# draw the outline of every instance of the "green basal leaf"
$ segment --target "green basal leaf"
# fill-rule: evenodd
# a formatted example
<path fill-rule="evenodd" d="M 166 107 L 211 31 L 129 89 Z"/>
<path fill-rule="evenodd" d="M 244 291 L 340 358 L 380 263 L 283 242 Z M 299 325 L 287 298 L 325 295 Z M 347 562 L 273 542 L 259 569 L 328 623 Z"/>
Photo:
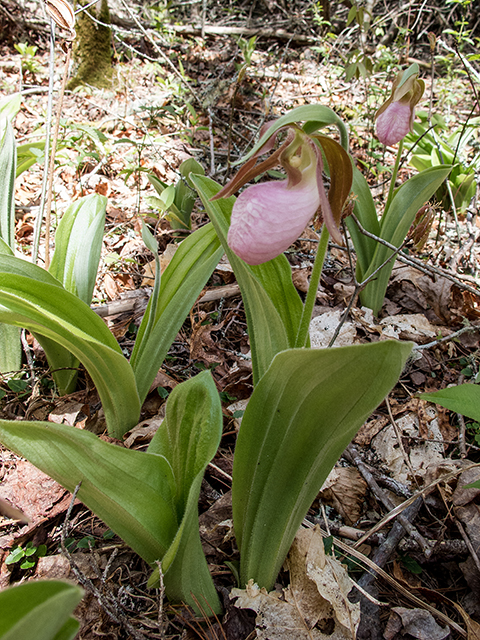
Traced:
<path fill-rule="evenodd" d="M 16 147 L 13 129 L 10 123 L 6 120 L 6 126 L 0 141 L 0 236 L 12 250 L 14 249 L 15 233 L 14 198 L 14 190 L 16 159 Z"/>
<path fill-rule="evenodd" d="M 149 446 L 148 452 L 164 456 L 171 464 L 176 486 L 174 500 L 180 527 L 162 562 L 167 596 L 172 600 L 186 602 L 198 610 L 192 592 L 200 604 L 209 612 L 221 613 L 221 606 L 209 572 L 200 541 L 198 517 L 198 499 L 205 468 L 214 456 L 219 445 L 222 431 L 222 412 L 220 398 L 210 372 L 205 371 L 174 388 L 167 402 L 166 417 Z M 149 581 L 150 587 L 158 583 L 158 568 Z"/>
<path fill-rule="evenodd" d="M 188 314 L 222 256 L 223 250 L 212 226 L 209 224 L 195 231 L 180 244 L 173 258 L 162 275 L 160 291 L 152 325 L 148 327 L 151 307 L 154 303 L 153 297 L 151 298 L 137 336 L 130 361 L 135 377 L 140 399 L 144 400 L 155 377 L 170 347 Z"/>
<path fill-rule="evenodd" d="M 353 180 L 352 191 L 354 198 L 354 213 L 364 229 L 377 236 L 380 236 L 380 225 L 378 219 L 375 204 L 370 189 L 366 180 L 360 171 L 353 165 Z M 359 231 L 358 227 L 352 218 L 347 217 L 345 221 L 355 247 L 357 255 L 357 280 L 361 282 L 372 261 L 377 245 L 376 241 L 364 235 Z"/>
<path fill-rule="evenodd" d="M 43 580 L 29 582 L 8 588 L 0 592 L 0 637 L 4 640 L 73 640 L 78 631 L 79 623 L 70 615 L 83 597 L 83 590 L 78 586 L 64 582 Z"/>
<path fill-rule="evenodd" d="M 75 202 L 67 208 L 60 221 L 55 236 L 55 249 L 49 269 L 50 273 L 63 284 L 65 289 L 74 294 L 89 305 L 91 301 L 96 279 L 102 246 L 107 198 L 96 194 L 91 194 Z M 61 395 L 73 392 L 76 387 L 79 360 L 60 345 L 44 337 L 39 340 L 46 352 L 56 385 Z"/>
<path fill-rule="evenodd" d="M 22 100 L 22 96 L 20 92 L 19 92 L 4 97 L 0 99 L 0 119 L 6 118 L 10 123 L 17 114 L 20 109 Z M 0 129 L 1 132 L 1 126 Z"/>
<path fill-rule="evenodd" d="M 399 83 L 397 88 L 399 89 L 413 76 L 418 76 L 419 72 L 419 68 L 417 63 L 412 63 L 409 67 L 409 68 L 405 70 Z"/>
<path fill-rule="evenodd" d="M 382 218 L 380 225 L 380 237 L 396 247 L 400 247 L 404 241 L 419 209 L 429 200 L 446 178 L 451 170 L 451 166 L 439 166 L 430 168 L 412 177 L 398 189 L 387 212 Z M 379 312 L 382 306 L 394 262 L 393 258 L 360 293 L 360 297 L 362 304 L 372 309 L 375 314 Z M 382 265 L 389 256 L 393 255 L 393 251 L 383 245 L 378 244 L 368 269 L 364 274 L 365 279 Z"/>
<path fill-rule="evenodd" d="M 205 175 L 205 171 L 202 165 L 193 158 L 189 158 L 182 162 L 179 168 L 180 173 L 186 180 L 188 184 L 193 190 L 194 186 L 190 179 L 190 174 L 194 174 Z"/>
<path fill-rule="evenodd" d="M 46 271 L 21 259 L 0 254 L 0 321 L 27 329 L 36 335 L 42 343 L 42 336 L 51 340 L 70 352 L 83 363 L 93 380 L 101 399 L 110 436 L 120 437 L 137 423 L 140 411 L 140 401 L 136 389 L 134 375 L 115 339 L 102 320 L 87 305 L 74 295 L 64 290 L 61 284 Z M 46 344 L 48 357 L 48 340 Z"/>
<path fill-rule="evenodd" d="M 22 352 L 20 338 L 20 329 L 11 325 L 0 323 L 0 372 L 5 374 L 20 370 L 21 364 Z M 13 252 L 6 242 L 0 237 L 0 254 L 13 256 Z"/>
<path fill-rule="evenodd" d="M 92 433 L 66 425 L 57 425 L 49 422 L 11 421 L 0 420 L 0 441 L 11 450 L 24 457 L 71 492 L 81 483 L 78 498 L 113 530 L 135 551 L 150 564 L 163 557 L 175 536 L 178 526 L 174 503 L 175 485 L 171 466 L 163 456 L 125 448 L 104 442 Z"/>
<path fill-rule="evenodd" d="M 254 266 L 248 265 L 231 251 L 227 243 L 227 236 L 232 208 L 235 201 L 234 197 L 212 201 L 210 200 L 221 188 L 217 183 L 203 176 L 191 175 L 191 179 L 197 190 L 219 237 L 235 274 L 241 290 L 246 313 L 252 357 L 254 381 L 258 381 L 269 367 L 274 355 L 294 345 L 302 314 L 303 305 L 292 281 L 289 263 L 283 255 L 262 265 Z"/>
<path fill-rule="evenodd" d="M 241 581 L 243 586 L 252 578 L 260 586 L 268 589 L 272 587 L 300 524 L 333 466 L 358 429 L 396 383 L 411 349 L 411 343 L 384 342 L 331 349 L 296 349 L 283 352 L 276 356 L 269 369 L 255 388 L 244 415 L 235 450 L 232 493 L 234 528 L 241 559 Z"/>
<path fill-rule="evenodd" d="M 435 392 L 419 394 L 419 397 L 425 400 L 433 402 L 450 410 L 473 419 L 480 423 L 480 386 L 477 384 L 464 384 L 439 390 Z"/>
<path fill-rule="evenodd" d="M 37 162 L 44 158 L 43 157 L 45 145 L 45 141 L 28 143 L 17 146 L 17 157 L 16 178 L 22 173 L 27 170 Z M 64 144 L 60 143 L 57 146 L 57 150 L 65 146 Z"/>
<path fill-rule="evenodd" d="M 348 131 L 345 125 L 339 116 L 331 109 L 322 105 L 316 104 L 314 105 L 304 105 L 291 110 L 286 114 L 276 120 L 247 154 L 232 165 L 242 164 L 254 155 L 279 129 L 288 125 L 301 122 L 305 122 L 303 129 L 308 135 L 328 125 L 336 125 L 339 131 L 342 145 L 345 149 L 348 149 Z"/>
<path fill-rule="evenodd" d="M 143 319 L 142 319 L 145 324 L 145 330 L 142 336 L 142 340 L 147 341 L 150 335 L 154 324 L 160 289 L 161 281 L 161 268 L 160 259 L 158 253 L 158 244 L 157 242 L 144 221 L 142 221 L 142 239 L 147 248 L 153 253 L 155 262 L 155 273 L 154 284 L 150 300 Z"/>
<path fill-rule="evenodd" d="M 14 185 L 15 181 L 16 147 L 13 130 L 8 120 L 4 120 L 4 133 L 0 140 L 0 254 L 9 255 L 13 254 L 15 234 Z M 7 373 L 17 371 L 21 368 L 22 353 L 19 330 L 14 327 L 0 324 L 0 373 Z M 17 93 L 20 101 L 21 96 Z"/>
<path fill-rule="evenodd" d="M 103 238 L 107 197 L 96 194 L 92 194 L 78 200 L 67 208 L 60 221 L 55 236 L 55 249 L 49 269 L 50 273 L 63 284 L 66 290 L 76 295 L 87 304 L 90 305 L 97 275 Z"/>

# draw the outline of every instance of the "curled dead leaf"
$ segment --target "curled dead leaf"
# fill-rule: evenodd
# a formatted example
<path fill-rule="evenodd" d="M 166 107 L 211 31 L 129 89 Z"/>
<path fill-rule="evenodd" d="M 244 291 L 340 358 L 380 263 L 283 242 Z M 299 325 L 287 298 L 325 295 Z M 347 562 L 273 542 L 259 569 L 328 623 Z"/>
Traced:
<path fill-rule="evenodd" d="M 74 39 L 76 35 L 74 27 L 75 25 L 75 16 L 72 6 L 65 0 L 45 0 L 45 7 L 48 14 L 59 27 L 69 31 L 69 39 Z"/>

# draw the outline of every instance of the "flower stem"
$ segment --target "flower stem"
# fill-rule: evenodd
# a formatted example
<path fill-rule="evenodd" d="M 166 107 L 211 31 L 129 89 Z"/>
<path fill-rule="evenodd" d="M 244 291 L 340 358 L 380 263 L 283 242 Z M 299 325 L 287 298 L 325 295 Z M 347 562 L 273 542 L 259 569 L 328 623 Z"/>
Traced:
<path fill-rule="evenodd" d="M 329 238 L 329 231 L 324 223 L 322 230 L 311 276 L 308 290 L 305 301 L 302 315 L 297 334 L 295 345 L 296 348 L 303 348 L 306 346 L 309 334 L 309 327 L 315 302 L 324 262 L 327 251 Z"/>
<path fill-rule="evenodd" d="M 391 179 L 387 201 L 385 206 L 384 215 L 386 214 L 393 198 L 395 187 L 397 175 L 400 163 L 400 161 L 403 149 L 403 138 L 399 143 L 396 159 Z"/>

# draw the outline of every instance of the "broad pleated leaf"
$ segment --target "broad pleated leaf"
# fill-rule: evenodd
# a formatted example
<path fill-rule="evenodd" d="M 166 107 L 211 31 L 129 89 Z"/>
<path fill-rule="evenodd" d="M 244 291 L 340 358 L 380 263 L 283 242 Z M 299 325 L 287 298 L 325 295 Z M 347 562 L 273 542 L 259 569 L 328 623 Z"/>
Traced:
<path fill-rule="evenodd" d="M 91 194 L 75 202 L 67 208 L 60 221 L 55 236 L 55 249 L 49 269 L 50 273 L 63 284 L 65 289 L 76 295 L 87 304 L 90 305 L 95 284 L 102 246 L 107 198 L 96 194 Z M 76 387 L 78 359 L 58 344 L 43 338 L 41 342 L 46 351 L 55 382 L 61 395 L 73 392 Z"/>
<path fill-rule="evenodd" d="M 124 448 L 101 440 L 92 433 L 66 425 L 57 425 L 49 422 L 11 421 L 0 420 L 0 441 L 11 450 L 24 457 L 71 492 L 81 482 L 78 498 L 113 530 L 133 549 L 150 564 L 161 558 L 169 547 L 177 531 L 177 519 L 173 501 L 175 489 L 171 466 L 163 456 Z"/>
<path fill-rule="evenodd" d="M 328 107 L 317 104 L 312 105 L 304 105 L 291 110 L 287 113 L 276 120 L 262 136 L 250 151 L 235 164 L 243 163 L 259 151 L 270 138 L 281 128 L 296 123 L 305 122 L 303 129 L 308 135 L 328 125 L 335 125 L 339 131 L 342 146 L 348 151 L 348 131 L 345 125 L 339 116 Z"/>
<path fill-rule="evenodd" d="M 43 580 L 29 582 L 8 588 L 0 592 L 0 637 L 4 640 L 73 640 L 79 630 L 79 623 L 70 615 L 83 597 L 83 590 L 76 585 L 58 581 Z"/>
<path fill-rule="evenodd" d="M 418 394 L 422 399 L 433 402 L 450 410 L 473 419 L 474 420 L 480 422 L 480 386 L 477 384 L 462 384 L 457 386 L 445 388 L 435 392 Z"/>
<path fill-rule="evenodd" d="M 140 411 L 140 403 L 132 370 L 115 339 L 104 323 L 87 305 L 74 295 L 64 290 L 61 284 L 46 271 L 30 263 L 14 257 L 0 254 L 0 321 L 30 330 L 42 341 L 42 337 L 52 340 L 70 352 L 83 363 L 93 380 L 101 399 L 110 435 L 120 437 L 137 423 Z M 49 344 L 47 340 L 46 345 L 47 358 Z"/>
<path fill-rule="evenodd" d="M 16 145 L 13 130 L 9 121 L 6 118 L 3 122 L 3 130 L 0 126 L 0 254 L 12 255 L 14 250 L 15 232 L 14 190 L 16 159 Z M 20 338 L 20 331 L 14 327 L 0 323 L 0 373 L 14 372 L 20 370 L 22 353 Z M 17 93 L 18 99 L 5 103 L 8 115 L 10 115 L 7 106 L 12 105 L 14 116 L 20 107 L 21 95 Z"/>
<path fill-rule="evenodd" d="M 191 592 L 207 611 L 221 612 L 221 607 L 207 565 L 200 541 L 198 517 L 198 499 L 205 468 L 214 456 L 219 445 L 222 431 L 222 411 L 219 395 L 210 373 L 206 371 L 176 387 L 172 392 L 167 403 L 166 418 L 155 435 L 148 449 L 149 452 L 165 456 L 171 464 L 176 486 L 174 500 L 180 527 L 162 562 L 162 569 L 165 574 L 165 586 L 168 597 L 175 601 L 184 601 L 197 608 Z M 158 569 L 150 580 L 149 585 L 155 584 L 158 579 Z"/>
<path fill-rule="evenodd" d="M 17 114 L 21 106 L 22 98 L 22 94 L 19 92 L 6 96 L 0 99 L 0 119 L 6 118 L 11 122 Z"/>
<path fill-rule="evenodd" d="M 353 170 L 353 181 L 352 190 L 354 197 L 354 208 L 353 212 L 365 230 L 379 237 L 380 235 L 380 226 L 377 215 L 375 204 L 368 184 L 361 172 L 354 165 Z M 361 282 L 373 259 L 377 245 L 376 241 L 366 236 L 360 232 L 358 226 L 351 217 L 346 217 L 346 224 L 354 244 L 357 256 L 357 262 L 356 266 L 357 276 L 357 280 Z"/>
<path fill-rule="evenodd" d="M 431 167 L 423 172 L 412 177 L 398 189 L 387 212 L 382 218 L 380 225 L 380 237 L 399 248 L 405 239 L 418 211 L 432 196 L 445 179 L 451 170 L 450 166 Z M 375 314 L 379 312 L 382 306 L 394 262 L 393 258 L 360 293 L 361 303 L 372 309 Z M 373 258 L 368 268 L 364 274 L 364 279 L 374 272 L 388 257 L 392 255 L 394 251 L 378 243 Z"/>
<path fill-rule="evenodd" d="M 0 373 L 6 374 L 10 372 L 15 372 L 19 370 L 21 366 L 22 351 L 20 337 L 20 329 L 14 326 L 0 322 Z M 13 252 L 7 243 L 0 237 L 0 254 L 13 256 Z"/>
<path fill-rule="evenodd" d="M 14 200 L 14 190 L 16 159 L 16 148 L 14 135 L 12 126 L 8 121 L 4 122 L 4 131 L 0 130 L 0 232 L 0 236 L 12 250 L 14 249 L 15 231 Z"/>
<path fill-rule="evenodd" d="M 267 372 L 255 388 L 244 415 L 235 450 L 232 492 L 234 527 L 241 558 L 241 581 L 243 586 L 252 578 L 260 587 L 272 587 L 297 530 L 331 469 L 358 429 L 396 383 L 411 348 L 411 343 L 385 342 L 324 350 L 302 349 L 288 350 L 276 356 Z"/>
<path fill-rule="evenodd" d="M 156 308 L 153 323 L 151 319 L 151 307 L 155 301 L 150 301 L 140 327 L 130 361 L 133 369 L 140 398 L 143 401 L 170 347 L 187 316 L 223 254 L 223 250 L 212 226 L 209 224 L 196 231 L 180 244 L 173 258 L 162 275 L 159 297 L 155 302 Z"/>
<path fill-rule="evenodd" d="M 55 235 L 55 249 L 49 269 L 50 273 L 63 284 L 66 290 L 76 295 L 87 304 L 90 305 L 95 284 L 101 252 L 105 221 L 107 197 L 96 194 L 91 194 L 70 205 L 62 216 Z"/>
<path fill-rule="evenodd" d="M 268 368 L 274 356 L 278 353 L 294 345 L 302 313 L 303 305 L 293 284 L 289 263 L 283 255 L 261 265 L 255 266 L 248 265 L 231 251 L 227 243 L 227 236 L 232 208 L 236 198 L 221 199 L 211 202 L 211 198 L 222 188 L 217 183 L 203 176 L 191 175 L 192 180 L 212 221 L 233 269 L 242 293 L 247 319 L 255 383 L 259 380 Z"/>

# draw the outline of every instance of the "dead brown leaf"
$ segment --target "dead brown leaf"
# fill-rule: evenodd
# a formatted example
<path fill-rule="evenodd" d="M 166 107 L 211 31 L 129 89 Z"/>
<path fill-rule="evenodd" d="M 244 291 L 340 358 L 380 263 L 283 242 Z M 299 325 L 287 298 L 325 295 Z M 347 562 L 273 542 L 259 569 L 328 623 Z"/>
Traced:
<path fill-rule="evenodd" d="M 324 502 L 333 507 L 342 517 L 347 525 L 352 525 L 356 523 L 362 514 L 364 500 L 367 488 L 367 484 L 357 469 L 353 467 L 335 467 L 329 475 L 321 489 L 320 496 Z"/>
<path fill-rule="evenodd" d="M 211 337 L 211 333 L 222 329 L 224 325 L 225 320 L 216 325 L 208 324 L 203 324 L 207 317 L 207 313 L 199 310 L 197 322 L 191 313 L 192 331 L 190 339 L 190 357 L 192 361 L 201 361 L 207 364 L 211 364 L 215 362 L 221 363 L 223 359 L 223 355 L 215 342 Z"/>
<path fill-rule="evenodd" d="M 252 609 L 257 612 L 256 626 L 257 636 L 260 640 L 350 640 L 355 638 L 360 618 L 360 605 L 350 603 L 347 597 L 354 583 L 350 579 L 343 566 L 333 557 L 325 556 L 322 537 L 318 528 L 310 529 L 300 529 L 292 546 L 286 562 L 291 578 L 291 585 L 281 593 L 276 591 L 269 593 L 264 589 L 260 589 L 251 580 L 245 590 L 233 589 L 230 597 L 237 597 L 236 607 Z"/>
<path fill-rule="evenodd" d="M 407 634 L 419 640 L 443 640 L 450 635 L 450 630 L 447 626 L 443 629 L 438 625 L 430 612 L 422 609 L 408 609 L 401 607 L 393 607 L 384 634 L 385 640 L 399 640 Z"/>

